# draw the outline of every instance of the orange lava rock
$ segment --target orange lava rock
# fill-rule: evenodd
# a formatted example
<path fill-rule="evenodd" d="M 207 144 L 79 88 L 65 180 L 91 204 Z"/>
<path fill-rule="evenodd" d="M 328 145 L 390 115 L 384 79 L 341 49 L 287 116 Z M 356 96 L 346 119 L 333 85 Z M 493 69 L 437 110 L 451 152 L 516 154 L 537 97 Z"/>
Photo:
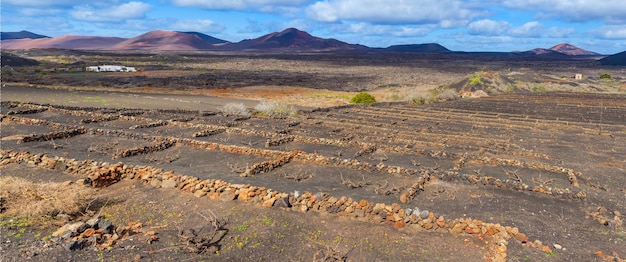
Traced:
<path fill-rule="evenodd" d="M 436 224 L 441 228 L 445 228 L 446 224 L 445 219 L 444 220 L 443 216 L 441 216 L 436 220 Z"/>
<path fill-rule="evenodd" d="M 604 259 L 605 257 L 604 253 L 602 251 L 598 251 L 593 254 L 597 255 L 600 259 Z"/>
<path fill-rule="evenodd" d="M 95 232 L 96 231 L 92 228 L 90 228 L 88 229 L 83 232 L 83 236 L 85 237 L 89 237 L 93 235 Z"/>
<path fill-rule="evenodd" d="M 528 237 L 523 233 L 518 233 L 513 235 L 516 240 L 517 238 L 517 240 L 522 242 L 526 242 L 528 241 Z"/>
<path fill-rule="evenodd" d="M 405 203 L 409 202 L 408 201 L 408 197 L 409 193 L 408 191 L 404 191 L 400 196 L 400 202 Z"/>
<path fill-rule="evenodd" d="M 363 206 L 361 207 L 366 207 L 368 206 L 368 202 L 366 200 L 362 199 L 359 203 L 359 205 Z"/>
<path fill-rule="evenodd" d="M 405 225 L 404 221 L 397 221 L 394 223 L 394 227 L 397 229 L 400 229 L 405 227 Z"/>
<path fill-rule="evenodd" d="M 218 199 L 220 196 L 220 194 L 216 192 L 212 192 L 208 194 L 209 198 L 212 200 Z"/>
<path fill-rule="evenodd" d="M 272 207 L 275 201 L 275 199 L 271 198 L 270 199 L 263 202 L 262 205 L 264 207 Z"/>
<path fill-rule="evenodd" d="M 494 229 L 492 228 L 488 228 L 486 233 L 487 235 L 492 236 L 496 233 Z"/>

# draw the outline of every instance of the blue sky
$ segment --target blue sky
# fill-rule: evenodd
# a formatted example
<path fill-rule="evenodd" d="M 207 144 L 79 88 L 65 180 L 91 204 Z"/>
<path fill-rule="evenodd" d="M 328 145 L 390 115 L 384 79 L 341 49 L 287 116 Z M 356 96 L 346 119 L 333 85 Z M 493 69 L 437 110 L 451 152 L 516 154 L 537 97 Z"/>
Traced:
<path fill-rule="evenodd" d="M 87 1 L 65 0 L 1 0 L 1 30 L 5 32 L 26 30 L 54 37 L 64 35 L 87 35 L 133 37 L 151 30 L 195 31 L 234 42 L 293 27 L 306 31 L 318 37 L 333 38 L 350 43 L 361 44 L 373 47 L 386 47 L 390 45 L 437 42 L 454 51 L 508 51 L 527 50 L 539 47 L 546 48 L 565 42 L 592 51 L 609 54 L 626 51 L 626 3 L 622 0 L 426 0 L 183 0 L 93 0 Z"/>

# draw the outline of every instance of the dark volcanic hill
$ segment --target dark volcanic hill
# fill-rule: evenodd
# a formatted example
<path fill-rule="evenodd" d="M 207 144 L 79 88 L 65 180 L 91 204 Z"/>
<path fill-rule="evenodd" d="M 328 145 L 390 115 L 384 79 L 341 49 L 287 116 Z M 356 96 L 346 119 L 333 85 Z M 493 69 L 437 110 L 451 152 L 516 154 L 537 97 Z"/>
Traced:
<path fill-rule="evenodd" d="M 126 40 L 115 45 L 110 49 L 117 50 L 194 50 L 213 49 L 214 45 L 202 39 L 202 38 L 195 34 L 159 30 L 155 30 Z"/>
<path fill-rule="evenodd" d="M 249 39 L 241 41 L 240 42 L 226 45 L 227 49 L 278 49 L 285 48 L 301 50 L 350 50 L 365 49 L 366 47 L 359 45 L 350 44 L 333 39 L 325 39 L 313 36 L 306 32 L 294 28 L 290 28 L 280 32 L 276 32 L 265 35 L 255 39 Z"/>
<path fill-rule="evenodd" d="M 549 49 L 541 48 L 532 49 L 532 50 L 524 51 L 519 51 L 511 52 L 514 54 L 520 56 L 537 56 L 545 58 L 567 58 L 571 56 L 560 52 Z"/>
<path fill-rule="evenodd" d="M 435 43 L 426 43 L 424 44 L 418 44 L 400 45 L 396 45 L 390 46 L 384 49 L 385 51 L 400 52 L 416 52 L 439 53 L 446 53 L 451 52 L 450 50 L 439 44 Z"/>
<path fill-rule="evenodd" d="M 602 65 L 607 65 L 622 66 L 626 66 L 626 51 L 609 56 L 608 56 L 599 60 Z"/>
<path fill-rule="evenodd" d="M 220 44 L 229 43 L 229 41 L 224 40 L 213 37 L 212 36 L 197 32 L 177 32 L 179 33 L 183 33 L 188 34 L 195 35 L 199 37 L 210 44 Z"/>
<path fill-rule="evenodd" d="M 41 64 L 38 61 L 18 56 L 14 54 L 3 52 L 1 54 L 1 64 L 3 67 L 6 66 L 16 67 L 23 66 L 32 66 Z"/>
<path fill-rule="evenodd" d="M 15 32 L 0 32 L 0 40 L 17 39 L 27 39 L 25 38 L 34 39 L 45 38 L 49 38 L 48 36 L 36 34 L 28 31 L 22 30 L 23 31 Z"/>
<path fill-rule="evenodd" d="M 585 50 L 575 46 L 565 43 L 561 43 L 550 48 L 549 50 L 551 50 L 564 54 L 574 56 L 587 56 L 600 55 L 600 54 L 590 51 Z"/>

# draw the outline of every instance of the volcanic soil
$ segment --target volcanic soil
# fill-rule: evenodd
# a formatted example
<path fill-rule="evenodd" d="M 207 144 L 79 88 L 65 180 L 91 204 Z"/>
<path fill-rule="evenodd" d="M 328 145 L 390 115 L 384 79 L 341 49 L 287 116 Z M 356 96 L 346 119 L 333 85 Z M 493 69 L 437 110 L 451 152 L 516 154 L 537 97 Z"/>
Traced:
<path fill-rule="evenodd" d="M 79 214 L 50 214 L 44 218 L 0 216 L 2 228 L 0 251 L 3 261 L 43 260 L 168 261 L 224 260 L 403 261 L 582 261 L 618 260 L 626 256 L 626 232 L 622 221 L 626 206 L 626 96 L 617 94 L 552 93 L 510 94 L 416 106 L 402 102 L 298 111 L 298 115 L 279 119 L 258 115 L 250 117 L 230 116 L 211 110 L 149 109 L 139 105 L 124 108 L 57 105 L 2 101 L 2 177 L 14 176 L 36 183 L 59 183 L 87 188 L 94 199 Z M 111 222 L 116 233 L 83 230 L 65 237 L 52 236 L 59 226 L 96 217 Z M 9 193 L 0 203 L 12 201 Z M 68 245 L 80 242 L 85 246 Z"/>

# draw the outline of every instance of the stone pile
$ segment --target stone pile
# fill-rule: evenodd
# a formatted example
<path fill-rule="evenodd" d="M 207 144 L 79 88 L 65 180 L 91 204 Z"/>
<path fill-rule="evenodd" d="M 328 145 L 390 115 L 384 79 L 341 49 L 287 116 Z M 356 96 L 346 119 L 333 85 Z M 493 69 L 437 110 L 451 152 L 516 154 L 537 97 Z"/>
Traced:
<path fill-rule="evenodd" d="M 80 128 L 75 128 L 63 131 L 59 131 L 42 134 L 34 134 L 26 136 L 17 141 L 19 143 L 33 142 L 40 141 L 49 141 L 55 139 L 64 139 L 83 134 L 85 133 L 85 127 L 78 127 Z"/>
<path fill-rule="evenodd" d="M 87 248 L 94 247 L 100 250 L 106 249 L 111 247 L 118 242 L 123 241 L 128 237 L 142 232 L 143 224 L 136 222 L 129 222 L 125 227 L 116 227 L 110 222 L 99 217 L 95 217 L 83 222 L 82 221 L 66 224 L 54 232 L 51 239 L 52 243 L 60 244 L 64 248 L 69 251 L 75 251 Z M 150 243 L 159 239 L 154 231 L 149 231 L 144 236 Z"/>

